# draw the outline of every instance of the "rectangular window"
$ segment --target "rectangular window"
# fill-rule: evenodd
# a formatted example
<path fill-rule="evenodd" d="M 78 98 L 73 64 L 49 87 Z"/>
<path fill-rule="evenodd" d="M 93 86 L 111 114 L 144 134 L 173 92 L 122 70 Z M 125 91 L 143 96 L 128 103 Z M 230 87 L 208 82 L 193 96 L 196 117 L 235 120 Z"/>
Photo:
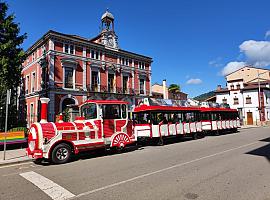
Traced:
<path fill-rule="evenodd" d="M 251 97 L 246 97 L 246 104 L 252 104 L 251 99 Z"/>
<path fill-rule="evenodd" d="M 95 56 L 95 51 L 93 50 L 91 50 L 91 58 L 93 58 L 94 60 Z"/>
<path fill-rule="evenodd" d="M 92 80 L 91 85 L 92 83 L 92 91 L 98 91 L 98 72 L 94 71 L 92 71 Z"/>
<path fill-rule="evenodd" d="M 103 120 L 104 119 L 120 119 L 121 117 L 121 109 L 119 103 L 118 105 L 116 104 L 105 104 L 107 105 L 102 105 Z"/>
<path fill-rule="evenodd" d="M 31 87 L 31 92 L 34 92 L 35 90 L 36 78 L 36 74 L 34 73 L 32 73 Z"/>
<path fill-rule="evenodd" d="M 33 51 L 32 56 L 32 61 L 36 60 L 35 59 L 35 53 Z"/>
<path fill-rule="evenodd" d="M 240 84 L 237 84 L 236 88 L 237 86 L 237 90 L 240 90 Z"/>
<path fill-rule="evenodd" d="M 70 45 L 70 54 L 75 54 L 74 47 L 73 45 Z"/>
<path fill-rule="evenodd" d="M 130 60 L 126 59 L 126 63 L 124 63 L 128 66 L 129 65 L 129 61 Z"/>
<path fill-rule="evenodd" d="M 64 52 L 67 53 L 71 54 L 75 54 L 75 49 L 74 45 L 65 44 L 64 47 Z"/>
<path fill-rule="evenodd" d="M 234 90 L 234 85 L 232 85 L 230 86 L 231 90 Z"/>
<path fill-rule="evenodd" d="M 108 74 L 108 92 L 114 92 L 114 74 Z"/>
<path fill-rule="evenodd" d="M 65 67 L 65 88 L 73 88 L 73 68 L 67 67 Z"/>
<path fill-rule="evenodd" d="M 140 85 L 139 83 L 140 89 L 140 94 L 145 94 L 144 87 L 144 83 L 145 83 L 144 79 L 140 79 Z"/>
<path fill-rule="evenodd" d="M 64 51 L 65 53 L 69 53 L 69 46 L 70 45 L 66 44 L 64 46 Z"/>
<path fill-rule="evenodd" d="M 128 93 L 128 76 L 123 76 L 123 93 Z"/>
<path fill-rule="evenodd" d="M 93 119 L 97 118 L 97 111 L 96 104 L 89 103 L 84 105 L 81 108 L 81 116 L 85 117 L 86 121 L 88 119 Z"/>
<path fill-rule="evenodd" d="M 222 98 L 222 103 L 225 104 L 227 104 L 227 99 L 225 97 L 223 100 Z"/>
<path fill-rule="evenodd" d="M 239 102 L 238 98 L 234 98 L 234 105 L 238 105 L 239 103 Z"/>
<path fill-rule="evenodd" d="M 99 52 L 97 50 L 95 53 L 95 59 L 97 59 L 98 61 L 99 57 Z"/>
<path fill-rule="evenodd" d="M 29 84 L 30 78 L 28 75 L 26 78 L 25 88 L 25 92 L 27 95 L 29 91 L 28 87 L 29 89 Z"/>

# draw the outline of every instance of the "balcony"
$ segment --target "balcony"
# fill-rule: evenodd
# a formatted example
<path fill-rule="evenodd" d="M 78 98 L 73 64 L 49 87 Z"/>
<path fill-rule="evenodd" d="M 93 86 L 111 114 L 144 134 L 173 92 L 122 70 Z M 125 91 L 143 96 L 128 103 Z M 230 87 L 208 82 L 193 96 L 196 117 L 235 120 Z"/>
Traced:
<path fill-rule="evenodd" d="M 103 85 L 87 85 L 87 89 L 89 92 L 93 92 L 108 93 L 121 94 L 125 94 L 134 95 L 134 89 L 130 88 L 115 87 L 111 86 Z"/>

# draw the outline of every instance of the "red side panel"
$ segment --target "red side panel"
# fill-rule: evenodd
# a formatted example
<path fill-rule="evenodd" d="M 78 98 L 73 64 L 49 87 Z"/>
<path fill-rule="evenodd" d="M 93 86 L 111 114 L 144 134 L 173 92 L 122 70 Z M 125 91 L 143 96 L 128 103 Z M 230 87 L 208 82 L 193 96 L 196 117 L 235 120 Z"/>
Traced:
<path fill-rule="evenodd" d="M 114 120 L 112 119 L 105 119 L 104 118 L 103 123 L 104 136 L 105 138 L 107 137 L 111 137 L 114 133 Z"/>
<path fill-rule="evenodd" d="M 43 137 L 49 139 L 50 139 L 55 136 L 55 131 L 54 127 L 52 123 L 40 123 L 42 129 Z"/>
<path fill-rule="evenodd" d="M 133 133 L 132 126 L 133 125 L 132 120 L 128 120 L 127 129 L 127 134 L 130 136 L 132 136 Z"/>
<path fill-rule="evenodd" d="M 77 140 L 77 133 L 63 133 L 62 135 L 62 139 L 65 140 L 69 141 L 73 141 Z"/>
<path fill-rule="evenodd" d="M 126 123 L 127 120 L 123 120 L 119 119 L 121 120 L 115 120 L 116 122 L 115 121 L 116 125 L 116 132 L 122 132 L 122 127 L 124 127 Z"/>

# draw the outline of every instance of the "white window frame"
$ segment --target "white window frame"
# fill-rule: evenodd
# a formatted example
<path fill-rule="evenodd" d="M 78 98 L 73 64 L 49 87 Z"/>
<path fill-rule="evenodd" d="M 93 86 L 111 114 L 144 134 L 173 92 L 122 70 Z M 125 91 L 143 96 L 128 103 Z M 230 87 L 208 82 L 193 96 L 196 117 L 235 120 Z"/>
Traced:
<path fill-rule="evenodd" d="M 76 53 L 76 46 L 73 44 L 71 44 L 63 43 L 63 53 L 68 53 L 68 54 L 75 55 Z M 71 53 L 70 50 L 70 46 L 73 46 L 73 51 L 75 52 Z M 68 51 L 67 52 L 65 51 L 66 49 L 66 44 L 68 47 Z"/>
<path fill-rule="evenodd" d="M 139 95 L 146 95 L 146 78 L 144 77 L 140 77 L 139 75 Z M 141 89 L 140 81 L 141 79 L 145 81 L 143 81 L 144 86 L 143 89 L 144 89 L 144 93 L 142 94 L 140 93 Z"/>
<path fill-rule="evenodd" d="M 100 80 L 100 70 L 97 68 L 91 68 L 90 73 L 90 85 L 92 89 L 92 72 L 97 72 L 98 74 L 98 80 L 99 78 L 98 83 L 98 92 L 100 92 L 101 81 Z"/>
<path fill-rule="evenodd" d="M 36 88 L 36 82 L 35 84 L 37 77 L 36 71 L 35 71 L 31 73 L 31 85 L 30 83 L 31 87 L 30 90 L 31 88 L 31 93 L 35 92 Z M 33 79 L 33 74 L 35 74 L 35 82 Z M 34 90 L 33 88 L 34 85 Z M 32 89 L 33 89 L 33 90 L 32 91 Z"/>
<path fill-rule="evenodd" d="M 29 74 L 27 75 L 26 75 L 25 79 L 26 77 L 25 81 L 26 79 L 25 83 L 26 81 L 25 88 L 25 94 L 29 94 L 30 93 L 29 90 L 29 86 L 28 88 L 30 79 L 30 74 Z M 26 91 L 27 91 L 27 92 L 26 93 Z"/>
<path fill-rule="evenodd" d="M 75 90 L 76 88 L 75 89 L 76 83 L 76 67 L 72 65 L 63 65 L 63 79 L 62 77 L 63 86 L 62 88 L 66 90 Z M 71 88 L 66 88 L 65 85 L 65 68 L 72 68 L 73 70 L 73 87 Z"/>

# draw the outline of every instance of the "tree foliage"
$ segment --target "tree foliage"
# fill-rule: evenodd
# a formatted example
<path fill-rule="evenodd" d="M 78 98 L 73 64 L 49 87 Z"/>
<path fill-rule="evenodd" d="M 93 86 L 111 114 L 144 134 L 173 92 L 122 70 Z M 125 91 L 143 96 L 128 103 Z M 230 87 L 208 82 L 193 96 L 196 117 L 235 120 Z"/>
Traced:
<path fill-rule="evenodd" d="M 18 87 L 20 83 L 21 77 L 22 64 L 26 57 L 26 56 L 23 50 L 20 46 L 26 38 L 26 33 L 20 35 L 20 29 L 18 24 L 14 22 L 15 17 L 14 14 L 7 15 L 8 8 L 7 3 L 0 3 L 0 84 L 0 105 L 2 109 L 5 107 L 6 95 L 7 88 L 12 90 L 11 101 L 11 112 L 13 113 L 16 111 L 12 110 L 12 105 L 16 104 L 17 87 Z"/>
<path fill-rule="evenodd" d="M 176 84 L 170 84 L 168 89 L 170 93 L 171 92 L 173 93 L 180 92 L 180 85 Z"/>

